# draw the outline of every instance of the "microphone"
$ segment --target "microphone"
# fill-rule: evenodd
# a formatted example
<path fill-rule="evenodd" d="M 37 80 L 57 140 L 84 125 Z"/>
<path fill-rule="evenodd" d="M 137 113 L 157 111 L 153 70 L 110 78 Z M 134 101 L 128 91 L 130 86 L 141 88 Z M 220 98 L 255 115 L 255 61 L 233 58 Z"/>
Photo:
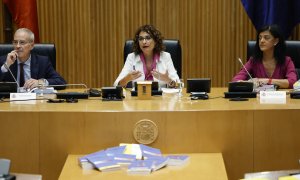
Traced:
<path fill-rule="evenodd" d="M 244 69 L 247 73 L 253 83 L 253 78 L 252 77 L 244 65 L 241 59 L 239 57 L 238 60 Z"/>
<path fill-rule="evenodd" d="M 30 92 L 34 92 L 40 94 L 42 93 L 44 88 L 45 88 L 46 91 L 44 92 L 48 92 L 45 94 L 54 93 L 55 93 L 54 88 L 56 87 L 60 87 L 75 86 L 83 86 L 86 90 L 86 92 L 88 88 L 86 84 L 62 84 L 60 85 L 39 85 L 36 87 L 30 90 Z M 53 89 L 50 89 L 51 88 Z"/>
<path fill-rule="evenodd" d="M 78 83 L 80 84 L 65 84 L 57 85 L 53 85 L 43 86 L 46 87 L 60 87 L 75 86 L 82 86 L 86 89 L 88 89 L 87 85 L 82 83 Z"/>
<path fill-rule="evenodd" d="M 12 76 L 14 80 L 17 85 L 17 92 L 20 92 L 20 86 L 18 82 L 13 74 L 10 69 L 5 62 L 4 64 L 3 64 L 5 68 L 9 71 L 10 75 Z"/>
<path fill-rule="evenodd" d="M 158 90 L 160 91 L 161 90 L 160 79 L 160 74 L 158 68 L 158 59 L 156 59 L 156 70 L 158 73 Z"/>

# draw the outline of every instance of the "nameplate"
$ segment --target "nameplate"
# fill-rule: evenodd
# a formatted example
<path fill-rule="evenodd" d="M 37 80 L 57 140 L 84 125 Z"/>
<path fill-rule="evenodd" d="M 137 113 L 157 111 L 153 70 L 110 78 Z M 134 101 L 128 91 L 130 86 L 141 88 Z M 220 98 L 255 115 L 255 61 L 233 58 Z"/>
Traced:
<path fill-rule="evenodd" d="M 285 104 L 286 102 L 286 91 L 260 91 L 260 103 L 263 104 Z"/>
<path fill-rule="evenodd" d="M 36 93 L 10 93 L 10 100 L 15 101 L 30 100 L 35 100 L 36 98 Z"/>

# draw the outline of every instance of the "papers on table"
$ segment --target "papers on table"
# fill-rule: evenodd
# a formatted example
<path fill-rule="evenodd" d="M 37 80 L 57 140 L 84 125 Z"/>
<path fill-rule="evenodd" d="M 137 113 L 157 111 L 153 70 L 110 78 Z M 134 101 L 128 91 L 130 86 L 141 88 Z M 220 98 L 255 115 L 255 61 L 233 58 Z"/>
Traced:
<path fill-rule="evenodd" d="M 165 93 L 179 93 L 179 89 L 169 88 L 161 88 L 162 92 Z"/>
<path fill-rule="evenodd" d="M 126 168 L 128 174 L 140 174 L 144 175 L 160 169 L 169 165 L 174 166 L 180 166 L 184 164 L 189 160 L 189 156 L 185 155 L 175 155 L 163 156 L 159 149 L 139 144 L 129 144 L 121 143 L 120 146 L 113 147 L 109 148 L 89 154 L 79 158 L 78 161 L 82 169 L 97 169 L 102 172 L 116 171 L 121 169 Z"/>

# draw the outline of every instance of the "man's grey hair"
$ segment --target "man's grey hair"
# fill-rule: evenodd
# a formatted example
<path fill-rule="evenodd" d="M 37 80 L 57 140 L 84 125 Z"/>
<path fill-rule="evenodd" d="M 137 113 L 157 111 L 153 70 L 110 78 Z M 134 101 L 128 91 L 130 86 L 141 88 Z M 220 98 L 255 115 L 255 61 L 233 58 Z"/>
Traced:
<path fill-rule="evenodd" d="M 18 29 L 15 33 L 20 32 L 24 32 L 28 34 L 29 36 L 29 40 L 30 42 L 34 42 L 34 34 L 30 29 L 26 28 L 22 28 Z"/>

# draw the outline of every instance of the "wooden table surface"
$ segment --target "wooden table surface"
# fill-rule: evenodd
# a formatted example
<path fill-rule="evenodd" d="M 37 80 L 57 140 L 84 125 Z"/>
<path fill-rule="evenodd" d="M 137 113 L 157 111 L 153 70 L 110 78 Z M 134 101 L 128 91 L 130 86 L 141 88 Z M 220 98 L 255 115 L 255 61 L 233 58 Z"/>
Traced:
<path fill-rule="evenodd" d="M 120 170 L 112 172 L 101 172 L 97 170 L 82 170 L 78 163 L 78 157 L 82 157 L 79 155 L 69 155 L 64 166 L 59 178 L 59 180 L 89 180 L 98 179 L 121 180 L 119 179 L 126 180 L 151 179 L 162 180 L 170 179 L 174 180 L 191 179 L 208 180 L 212 179 L 217 180 L 227 180 L 227 177 L 225 167 L 221 153 L 197 153 L 193 154 L 187 154 L 191 157 L 188 162 L 182 166 L 176 167 L 166 167 L 159 170 L 155 171 L 148 175 L 128 175 L 125 169 Z"/>
<path fill-rule="evenodd" d="M 251 98 L 247 101 L 239 102 L 234 102 L 224 98 L 224 94 L 227 90 L 227 88 L 212 88 L 211 93 L 209 93 L 210 100 L 191 100 L 188 94 L 184 93 L 184 96 L 180 98 L 175 94 L 163 94 L 163 96 L 153 96 L 151 100 L 140 100 L 136 97 L 131 97 L 129 90 L 124 91 L 126 96 L 123 101 L 115 101 L 103 102 L 100 97 L 92 97 L 88 99 L 79 99 L 79 103 L 47 103 L 47 98 L 56 98 L 52 95 L 46 95 L 43 97 L 37 97 L 40 99 L 44 98 L 44 100 L 23 101 L 11 102 L 0 102 L 0 112 L 15 112 L 24 111 L 49 112 L 53 111 L 58 112 L 119 112 L 126 111 L 124 112 L 137 111 L 207 111 L 230 110 L 242 110 L 285 109 L 299 109 L 300 105 L 300 101 L 296 99 L 290 99 L 288 95 L 286 104 L 279 105 L 277 104 L 260 104 L 259 98 Z M 75 91 L 85 91 L 83 90 L 72 90 Z"/>

